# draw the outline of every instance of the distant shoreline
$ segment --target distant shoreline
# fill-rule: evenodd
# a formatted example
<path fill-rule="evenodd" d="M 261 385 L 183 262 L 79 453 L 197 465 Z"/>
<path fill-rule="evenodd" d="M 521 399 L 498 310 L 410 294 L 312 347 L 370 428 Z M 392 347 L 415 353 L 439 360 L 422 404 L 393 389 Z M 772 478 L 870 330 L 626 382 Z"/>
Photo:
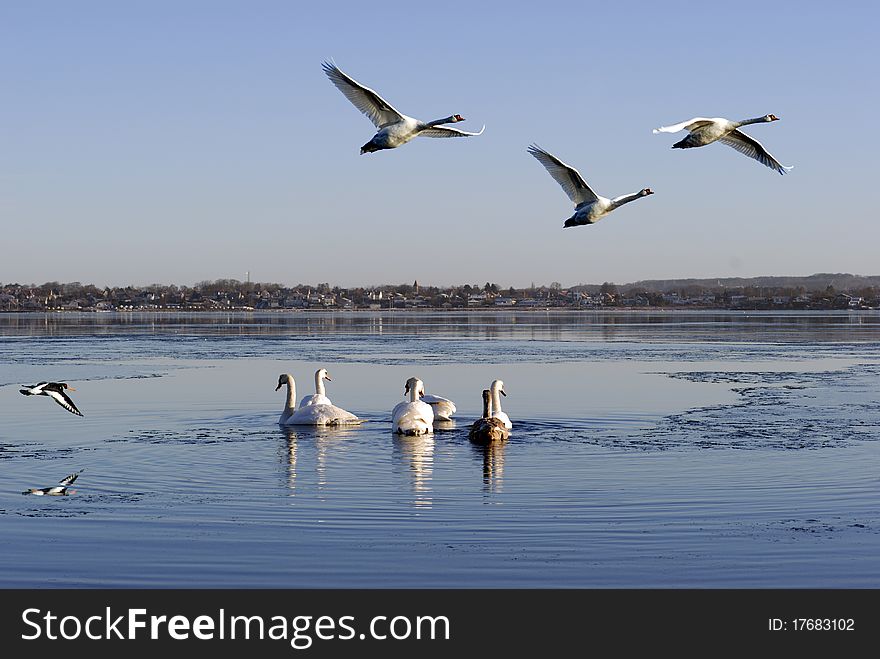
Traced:
<path fill-rule="evenodd" d="M 812 308 L 808 309 L 701 307 L 648 307 L 611 306 L 583 308 L 557 306 L 521 308 L 486 306 L 465 308 L 392 308 L 372 309 L 366 308 L 350 309 L 328 308 L 270 309 L 166 309 L 146 308 L 115 310 L 101 310 L 87 309 L 71 310 L 65 309 L 0 311 L 0 315 L 106 315 L 150 314 L 243 315 L 263 314 L 271 315 L 326 314 L 390 314 L 442 314 L 493 313 L 502 314 L 563 313 L 567 314 L 576 313 L 687 313 L 710 312 L 741 313 L 840 313 L 879 312 L 880 307 L 864 308 Z"/>

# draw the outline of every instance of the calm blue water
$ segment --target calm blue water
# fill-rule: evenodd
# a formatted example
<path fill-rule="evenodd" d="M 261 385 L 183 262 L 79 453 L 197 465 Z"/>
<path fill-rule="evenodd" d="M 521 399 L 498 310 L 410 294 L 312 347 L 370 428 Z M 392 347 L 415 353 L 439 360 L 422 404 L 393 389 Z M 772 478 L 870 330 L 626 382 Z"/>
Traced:
<path fill-rule="evenodd" d="M 0 315 L 0 587 L 880 587 L 880 313 L 793 313 L 416 313 L 369 313 Z M 295 376 L 299 397 L 312 392 L 314 371 L 329 369 L 328 396 L 367 421 L 357 428 L 334 430 L 282 429 L 276 424 L 285 396 L 274 388 L 282 372 Z M 391 433 L 390 409 L 403 398 L 403 382 L 413 374 L 424 380 L 428 392 L 448 396 L 458 404 L 457 421 L 427 438 L 397 438 Z M 480 393 L 494 378 L 503 378 L 508 395 L 503 403 L 515 426 L 508 444 L 489 450 L 470 445 L 466 430 L 480 412 Z M 20 396 L 17 385 L 42 380 L 67 381 L 84 418 L 74 417 L 46 398 Z M 80 468 L 83 472 L 69 497 L 22 496 L 25 488 L 49 486 Z"/>

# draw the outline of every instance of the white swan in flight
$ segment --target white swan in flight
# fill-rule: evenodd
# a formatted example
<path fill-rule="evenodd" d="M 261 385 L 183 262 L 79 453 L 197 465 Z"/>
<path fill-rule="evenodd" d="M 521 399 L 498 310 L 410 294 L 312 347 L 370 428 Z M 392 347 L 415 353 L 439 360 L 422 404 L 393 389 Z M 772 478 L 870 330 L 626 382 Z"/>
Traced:
<path fill-rule="evenodd" d="M 332 405 L 332 401 L 326 396 L 326 391 L 323 380 L 332 381 L 326 369 L 322 368 L 316 371 L 315 376 L 315 383 L 316 393 L 303 397 L 300 403 L 300 409 L 309 405 L 321 404 Z"/>
<path fill-rule="evenodd" d="M 622 205 L 653 193 L 649 187 L 638 192 L 609 199 L 596 194 L 584 180 L 576 169 L 568 165 L 537 145 L 528 146 L 528 152 L 536 158 L 548 171 L 575 205 L 575 213 L 565 221 L 564 228 L 576 226 L 592 224 Z"/>
<path fill-rule="evenodd" d="M 409 400 L 397 404 L 392 411 L 392 423 L 394 432 L 403 435 L 415 436 L 433 433 L 433 425 L 434 415 L 432 407 L 419 398 L 424 395 L 424 384 L 419 378 L 409 378 L 405 389 L 409 396 Z"/>
<path fill-rule="evenodd" d="M 654 134 L 662 132 L 673 133 L 686 129 L 690 132 L 684 139 L 672 145 L 672 148 L 679 148 L 683 149 L 704 146 L 718 141 L 782 174 L 794 167 L 780 164 L 758 141 L 739 130 L 741 126 L 780 120 L 773 113 L 760 117 L 733 122 L 723 118 L 710 118 L 696 117 L 678 124 L 653 129 Z"/>
<path fill-rule="evenodd" d="M 337 406 L 330 404 L 314 404 L 296 409 L 296 390 L 294 378 L 289 374 L 282 374 L 279 378 L 276 391 L 286 384 L 287 388 L 286 402 L 278 422 L 281 425 L 313 425 L 317 426 L 358 424 L 363 422 L 357 416 Z"/>
<path fill-rule="evenodd" d="M 500 399 L 500 395 L 506 396 L 504 389 L 504 384 L 502 380 L 496 379 L 491 383 L 490 387 L 491 405 L 490 416 L 495 418 L 502 422 L 505 429 L 509 430 L 512 429 L 512 423 L 506 413 L 502 411 Z"/>
<path fill-rule="evenodd" d="M 469 439 L 477 443 L 488 444 L 493 442 L 504 441 L 508 439 L 510 432 L 501 419 L 491 416 L 491 394 L 490 390 L 486 389 L 482 391 L 483 403 L 483 412 L 482 417 L 473 423 L 469 431 Z"/>
<path fill-rule="evenodd" d="M 468 132 L 441 125 L 463 121 L 463 117 L 457 114 L 430 122 L 424 122 L 400 113 L 373 90 L 359 83 L 343 72 L 334 63 L 325 62 L 321 65 L 329 79 L 346 97 L 355 107 L 368 117 L 379 130 L 372 139 L 361 147 L 361 154 L 399 147 L 418 136 L 439 138 L 476 136 L 482 134 L 485 126 L 478 132 Z"/>

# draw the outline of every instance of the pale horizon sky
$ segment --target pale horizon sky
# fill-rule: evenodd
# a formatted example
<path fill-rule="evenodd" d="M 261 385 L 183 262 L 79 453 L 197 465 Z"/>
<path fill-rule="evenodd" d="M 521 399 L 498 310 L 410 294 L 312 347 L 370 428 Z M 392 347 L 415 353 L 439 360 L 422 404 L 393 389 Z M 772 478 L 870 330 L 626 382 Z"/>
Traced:
<path fill-rule="evenodd" d="M 83 0 L 74 3 L 9 1 L 0 4 L 0 123 L 0 214 L 3 230 L 0 282 L 78 281 L 98 285 L 191 284 L 222 278 L 291 284 L 370 285 L 408 283 L 443 286 L 490 281 L 505 286 L 615 282 L 655 279 L 809 275 L 821 272 L 878 275 L 877 197 L 870 193 L 879 143 L 875 126 L 880 90 L 876 80 L 878 7 L 872 2 L 788 2 L 748 6 L 634 2 L 475 3 L 440 9 L 409 5 L 400 17 L 391 6 L 347 1 L 309 4 L 278 1 L 168 0 L 120 2 Z M 376 130 L 326 78 L 320 64 L 327 58 L 405 113 L 426 120 L 462 113 L 464 130 L 487 129 L 480 137 L 449 140 L 418 139 L 397 149 L 360 156 L 358 150 Z M 697 116 L 743 119 L 771 113 L 782 120 L 744 128 L 792 171 L 783 177 L 720 143 L 686 151 L 669 148 L 686 133 L 653 135 L 651 129 Z M 574 206 L 526 148 L 533 141 L 577 168 L 596 192 L 609 198 L 650 186 L 656 194 L 626 205 L 591 227 L 561 228 Z"/>

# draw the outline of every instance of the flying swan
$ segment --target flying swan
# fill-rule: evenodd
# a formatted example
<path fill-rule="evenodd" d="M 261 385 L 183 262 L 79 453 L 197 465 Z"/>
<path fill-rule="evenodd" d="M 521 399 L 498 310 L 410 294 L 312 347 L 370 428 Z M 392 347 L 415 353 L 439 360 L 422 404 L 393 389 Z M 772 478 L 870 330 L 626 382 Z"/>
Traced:
<path fill-rule="evenodd" d="M 528 152 L 536 158 L 547 170 L 553 179 L 559 184 L 570 199 L 575 205 L 575 213 L 565 221 L 564 228 L 576 226 L 593 224 L 609 213 L 622 205 L 645 196 L 653 194 L 651 188 L 646 188 L 636 193 L 624 195 L 610 199 L 597 195 L 584 180 L 576 169 L 568 165 L 537 145 L 528 146 Z"/>
<path fill-rule="evenodd" d="M 741 153 L 782 174 L 794 167 L 780 164 L 758 141 L 739 130 L 741 126 L 780 120 L 773 113 L 760 117 L 733 122 L 723 118 L 710 118 L 696 117 L 678 124 L 653 129 L 654 134 L 662 132 L 673 133 L 686 129 L 690 132 L 684 139 L 672 145 L 672 148 L 679 148 L 683 149 L 704 146 L 718 141 L 737 150 Z"/>
<path fill-rule="evenodd" d="M 476 136 L 482 134 L 485 126 L 478 132 L 468 132 L 441 125 L 464 121 L 463 117 L 457 114 L 430 122 L 423 122 L 403 114 L 395 109 L 373 90 L 362 85 L 340 70 L 333 62 L 323 62 L 322 68 L 330 80 L 356 108 L 368 117 L 379 130 L 372 139 L 361 147 L 360 154 L 399 147 L 418 136 L 439 138 Z"/>

